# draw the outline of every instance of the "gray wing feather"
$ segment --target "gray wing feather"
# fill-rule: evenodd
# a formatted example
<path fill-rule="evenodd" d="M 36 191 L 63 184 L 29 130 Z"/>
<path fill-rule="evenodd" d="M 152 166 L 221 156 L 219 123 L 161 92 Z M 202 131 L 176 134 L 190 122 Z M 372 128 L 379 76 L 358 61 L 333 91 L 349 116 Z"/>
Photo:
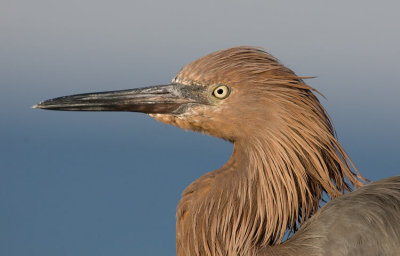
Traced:
<path fill-rule="evenodd" d="M 321 210 L 307 222 L 287 241 L 281 245 L 279 249 L 284 255 L 335 256 L 400 256 L 400 176 L 396 176 L 371 183 L 355 191 L 337 198 L 333 200 L 320 209 Z"/>

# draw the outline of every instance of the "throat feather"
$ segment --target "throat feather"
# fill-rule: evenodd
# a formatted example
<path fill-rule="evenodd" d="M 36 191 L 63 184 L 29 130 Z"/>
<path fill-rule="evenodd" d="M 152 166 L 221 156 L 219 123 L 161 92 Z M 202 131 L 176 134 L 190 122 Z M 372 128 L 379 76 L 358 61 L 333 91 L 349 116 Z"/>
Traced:
<path fill-rule="evenodd" d="M 301 135 L 295 140 L 289 140 L 284 135 L 290 132 L 286 130 L 282 135 L 276 134 L 268 134 L 264 137 L 249 138 L 244 142 L 236 141 L 231 159 L 221 168 L 203 176 L 191 184 L 183 193 L 183 197 L 178 206 L 177 217 L 177 247 L 178 255 L 249 255 L 259 248 L 280 243 L 288 230 L 295 231 L 299 225 L 310 217 L 318 210 L 320 199 L 325 191 L 332 197 L 339 195 L 349 186 L 343 179 L 350 174 L 353 175 L 350 169 L 342 169 L 349 165 L 345 162 L 341 162 L 346 155 L 341 155 L 341 149 L 335 148 L 335 141 L 330 141 L 331 152 L 327 152 L 328 146 L 321 147 L 322 142 L 304 142 Z"/>

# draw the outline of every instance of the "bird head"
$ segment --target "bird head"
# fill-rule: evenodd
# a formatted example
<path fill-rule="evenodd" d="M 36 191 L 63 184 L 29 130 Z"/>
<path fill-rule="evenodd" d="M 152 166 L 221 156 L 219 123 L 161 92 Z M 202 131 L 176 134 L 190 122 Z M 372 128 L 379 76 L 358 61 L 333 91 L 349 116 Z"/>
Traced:
<path fill-rule="evenodd" d="M 170 84 L 136 89 L 82 94 L 61 97 L 44 101 L 33 107 L 37 108 L 55 110 L 78 111 L 120 111 L 143 112 L 162 122 L 175 125 L 181 128 L 202 132 L 231 141 L 235 141 L 262 133 L 267 129 L 278 129 L 284 120 L 282 111 L 290 111 L 290 105 L 296 102 L 296 96 L 303 94 L 309 94 L 311 88 L 302 82 L 292 71 L 281 64 L 273 57 L 261 49 L 249 47 L 236 47 L 215 52 L 201 58 L 185 66 L 176 76 Z"/>

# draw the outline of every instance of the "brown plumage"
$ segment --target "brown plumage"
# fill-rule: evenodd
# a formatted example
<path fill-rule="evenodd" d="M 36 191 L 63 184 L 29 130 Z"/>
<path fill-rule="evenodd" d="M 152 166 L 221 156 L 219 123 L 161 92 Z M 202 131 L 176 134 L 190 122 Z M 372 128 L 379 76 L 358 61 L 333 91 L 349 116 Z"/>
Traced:
<path fill-rule="evenodd" d="M 237 252 L 243 256 L 256 245 L 272 244 L 281 240 L 287 228 L 292 229 L 300 222 L 308 218 L 317 211 L 324 190 L 333 198 L 350 189 L 344 178 L 348 178 L 352 184 L 362 185 L 351 170 L 352 163 L 349 158 L 335 138 L 331 122 L 325 110 L 312 92 L 312 88 L 305 84 L 300 78 L 270 55 L 260 49 L 245 47 L 240 47 L 216 52 L 199 59 L 183 68 L 172 81 L 190 86 L 196 84 L 204 86 L 225 85 L 232 87 L 232 95 L 212 109 L 202 106 L 194 107 L 183 116 L 153 114 L 156 119 L 184 128 L 203 132 L 232 141 L 234 145 L 234 150 L 231 160 L 223 167 L 200 178 L 186 189 L 177 210 L 177 241 L 178 255 L 217 255 L 217 251 L 227 251 L 229 256 Z"/>
<path fill-rule="evenodd" d="M 313 92 L 313 88 L 304 83 L 303 79 L 284 66 L 276 59 L 261 49 L 249 47 L 236 47 L 212 53 L 193 62 L 183 68 L 169 85 L 132 90 L 67 96 L 43 102 L 35 107 L 58 110 L 133 111 L 148 113 L 157 120 L 186 129 L 202 132 L 231 141 L 234 145 L 232 157 L 224 166 L 201 177 L 185 189 L 177 210 L 177 256 L 207 255 L 294 255 L 296 246 L 307 248 L 299 234 L 304 238 L 312 234 L 314 238 L 306 240 L 321 244 L 317 237 L 318 226 L 313 229 L 314 219 L 328 218 L 322 213 L 314 217 L 301 229 L 287 242 L 280 244 L 287 229 L 294 231 L 305 221 L 317 212 L 324 191 L 332 198 L 336 198 L 353 187 L 361 187 L 365 181 L 335 137 L 334 129 L 328 115 Z M 323 212 L 330 212 L 334 207 L 332 201 Z M 398 178 L 392 189 L 399 190 Z M 393 204 L 398 206 L 400 198 L 396 196 Z M 353 193 L 349 193 L 350 198 L 358 197 Z"/>

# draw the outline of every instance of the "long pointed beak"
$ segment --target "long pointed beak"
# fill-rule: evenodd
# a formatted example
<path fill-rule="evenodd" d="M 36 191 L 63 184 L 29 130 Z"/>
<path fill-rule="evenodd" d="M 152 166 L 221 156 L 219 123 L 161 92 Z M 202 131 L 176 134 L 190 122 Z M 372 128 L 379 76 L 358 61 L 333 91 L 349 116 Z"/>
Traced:
<path fill-rule="evenodd" d="M 183 104 L 192 103 L 196 102 L 195 99 L 190 99 L 184 91 L 186 86 L 179 84 L 170 84 L 166 85 L 156 86 L 136 89 L 115 91 L 91 93 L 73 95 L 56 98 L 44 101 L 32 107 L 36 108 L 53 110 L 74 111 L 125 111 L 149 113 L 173 113 L 179 109 Z"/>

